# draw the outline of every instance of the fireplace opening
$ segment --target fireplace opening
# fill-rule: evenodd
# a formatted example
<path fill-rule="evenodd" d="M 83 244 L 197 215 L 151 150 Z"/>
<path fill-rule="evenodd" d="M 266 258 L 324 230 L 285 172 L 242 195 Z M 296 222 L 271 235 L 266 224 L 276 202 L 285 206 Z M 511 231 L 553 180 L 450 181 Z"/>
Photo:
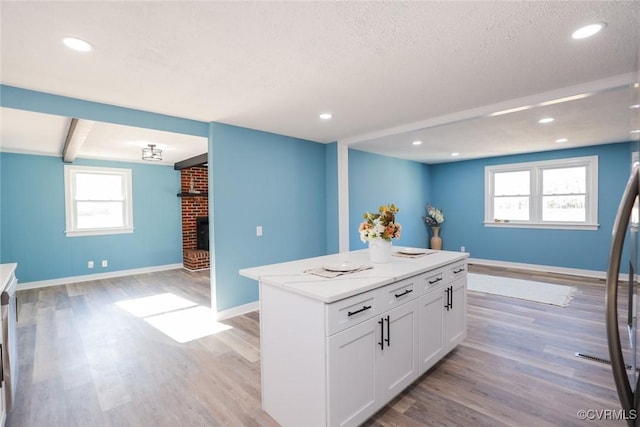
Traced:
<path fill-rule="evenodd" d="M 196 249 L 206 250 L 209 251 L 209 217 L 196 217 Z"/>

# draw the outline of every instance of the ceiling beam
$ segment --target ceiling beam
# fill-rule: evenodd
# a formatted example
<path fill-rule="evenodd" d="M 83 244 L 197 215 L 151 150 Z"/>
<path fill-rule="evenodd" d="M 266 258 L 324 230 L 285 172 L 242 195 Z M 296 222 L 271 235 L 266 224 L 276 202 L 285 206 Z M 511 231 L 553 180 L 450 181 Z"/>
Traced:
<path fill-rule="evenodd" d="M 80 149 L 85 142 L 95 122 L 88 120 L 82 120 L 72 117 L 65 141 L 63 152 L 63 162 L 68 163 L 72 163 L 75 159 Z"/>
<path fill-rule="evenodd" d="M 419 121 L 337 140 L 338 142 L 350 146 L 358 143 L 400 134 L 404 134 L 444 125 L 485 117 L 496 112 L 524 106 L 530 107 L 539 105 L 549 101 L 581 94 L 593 94 L 616 89 L 632 84 L 637 81 L 637 73 L 631 72 L 606 78 L 527 96 L 515 99 L 435 117 Z"/>
<path fill-rule="evenodd" d="M 181 161 L 174 164 L 174 170 L 181 170 L 189 167 L 206 165 L 208 161 L 208 153 L 203 153 L 203 154 Z"/>

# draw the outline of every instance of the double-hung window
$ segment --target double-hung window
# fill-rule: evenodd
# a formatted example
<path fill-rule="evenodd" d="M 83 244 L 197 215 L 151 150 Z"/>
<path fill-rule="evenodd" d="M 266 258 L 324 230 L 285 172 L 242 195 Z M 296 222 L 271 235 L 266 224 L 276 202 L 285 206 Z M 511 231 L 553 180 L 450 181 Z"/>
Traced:
<path fill-rule="evenodd" d="M 88 166 L 64 165 L 65 192 L 66 233 L 67 237 L 93 235 L 129 233 L 133 232 L 131 169 L 92 167 Z"/>
<path fill-rule="evenodd" d="M 558 228 L 597 229 L 598 163 L 597 156 L 524 163 L 489 166 L 485 167 L 485 226 L 491 226 L 545 228 Z"/>

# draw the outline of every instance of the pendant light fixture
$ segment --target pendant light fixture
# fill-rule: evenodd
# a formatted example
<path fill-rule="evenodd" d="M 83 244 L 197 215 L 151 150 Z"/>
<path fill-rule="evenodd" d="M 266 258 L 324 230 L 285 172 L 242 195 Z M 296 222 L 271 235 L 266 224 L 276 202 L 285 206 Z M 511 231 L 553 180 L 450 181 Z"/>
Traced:
<path fill-rule="evenodd" d="M 162 159 L 162 150 L 158 149 L 155 144 L 148 144 L 148 147 L 142 148 L 142 159 L 144 160 L 155 161 L 153 160 L 161 161 Z"/>

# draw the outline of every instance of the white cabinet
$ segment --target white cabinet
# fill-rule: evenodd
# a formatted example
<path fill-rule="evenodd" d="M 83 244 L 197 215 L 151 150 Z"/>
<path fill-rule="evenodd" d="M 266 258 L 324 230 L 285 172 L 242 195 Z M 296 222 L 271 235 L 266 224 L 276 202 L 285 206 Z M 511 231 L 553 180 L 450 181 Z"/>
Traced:
<path fill-rule="evenodd" d="M 328 338 L 328 365 L 329 425 L 334 426 L 358 425 L 367 419 L 379 408 L 398 394 L 414 381 L 418 375 L 418 306 L 416 298 L 376 317 L 343 331 Z"/>
<path fill-rule="evenodd" d="M 444 328 L 445 354 L 452 350 L 458 344 L 466 338 L 467 331 L 466 294 L 466 281 L 460 278 L 447 286 L 446 290 L 448 290 L 447 295 L 449 299 L 449 304 L 445 307 L 444 316 Z"/>
<path fill-rule="evenodd" d="M 420 375 L 425 372 L 466 338 L 467 329 L 466 296 L 466 264 L 462 263 L 440 269 L 423 276 L 421 283 L 423 294 L 419 299 L 420 325 L 419 329 L 420 361 Z"/>
<path fill-rule="evenodd" d="M 412 300 L 384 314 L 382 318 L 383 322 L 381 330 L 385 335 L 379 353 L 382 360 L 382 384 L 383 390 L 382 394 L 383 404 L 389 401 L 413 382 L 418 376 L 419 365 L 418 360 L 419 353 L 418 336 L 419 316 L 417 299 Z"/>
<path fill-rule="evenodd" d="M 328 338 L 328 399 L 329 426 L 358 425 L 367 419 L 381 404 L 381 360 L 379 356 L 381 337 L 382 318 L 373 318 Z"/>
<path fill-rule="evenodd" d="M 0 380 L 0 426 L 4 427 L 6 420 L 6 413 L 5 394 L 7 385 L 4 379 L 4 373 L 2 373 L 2 377 Z M 3 363 L 4 354 L 3 354 L 6 350 L 6 346 L 3 340 L 2 333 L 0 332 L 0 363 Z M 4 326 L 0 316 L 0 331 L 2 331 Z M 2 366 L 1 370 L 4 370 L 4 366 Z"/>
<path fill-rule="evenodd" d="M 15 304 L 15 289 L 17 285 L 17 281 L 15 273 L 18 264 L 12 263 L 7 264 L 0 264 L 0 292 L 2 295 L 2 316 L 0 316 L 0 370 L 2 375 L 0 375 L 0 427 L 5 425 L 7 414 L 7 409 L 11 410 L 11 403 L 7 403 L 9 397 L 11 402 L 15 399 L 15 388 L 17 377 L 17 360 L 15 356 L 17 348 L 15 345 L 15 323 L 16 319 Z M 9 358 L 9 352 L 13 354 Z"/>
<path fill-rule="evenodd" d="M 327 336 L 335 333 L 358 324 L 363 321 L 378 315 L 383 311 L 380 292 L 367 292 L 326 305 Z"/>
<path fill-rule="evenodd" d="M 419 337 L 420 355 L 420 365 L 419 369 L 421 374 L 428 370 L 442 357 L 444 349 L 444 343 L 443 316 L 445 301 L 445 294 L 442 286 L 439 286 L 421 297 L 419 301 L 419 311 L 420 333 Z"/>
<path fill-rule="evenodd" d="M 356 426 L 362 424 L 442 358 L 466 336 L 466 254 L 441 251 L 420 259 L 396 261 L 352 276 L 347 275 L 332 279 L 320 279 L 299 273 L 312 264 L 308 261 L 299 261 L 286 264 L 261 267 L 246 272 L 248 277 L 260 277 L 260 308 L 262 399 L 263 408 L 282 426 Z M 355 264 L 363 264 L 362 254 L 356 253 L 350 261 Z M 316 263 L 335 262 L 335 257 L 320 258 Z"/>

